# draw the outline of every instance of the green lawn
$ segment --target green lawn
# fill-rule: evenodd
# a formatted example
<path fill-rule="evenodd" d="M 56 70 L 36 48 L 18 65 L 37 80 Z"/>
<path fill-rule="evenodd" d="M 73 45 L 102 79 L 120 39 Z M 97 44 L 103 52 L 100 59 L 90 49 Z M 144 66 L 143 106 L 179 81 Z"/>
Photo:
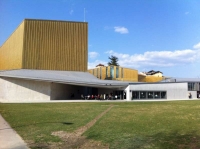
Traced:
<path fill-rule="evenodd" d="M 135 102 L 113 103 L 106 103 L 102 102 L 96 103 L 53 103 L 31 104 L 0 104 L 0 112 L 2 115 L 19 134 L 26 140 L 31 140 L 36 143 L 47 142 L 57 142 L 61 141 L 58 137 L 52 136 L 51 132 L 63 130 L 64 131 L 71 132 L 82 126 L 83 126 L 93 119 L 102 112 L 108 108 L 108 105 L 113 104 L 115 106 L 99 120 L 98 120 L 96 124 L 83 134 L 88 138 L 110 144 L 110 148 L 128 149 L 135 148 L 182 148 L 200 148 L 200 101 L 172 101 L 170 102 Z"/>

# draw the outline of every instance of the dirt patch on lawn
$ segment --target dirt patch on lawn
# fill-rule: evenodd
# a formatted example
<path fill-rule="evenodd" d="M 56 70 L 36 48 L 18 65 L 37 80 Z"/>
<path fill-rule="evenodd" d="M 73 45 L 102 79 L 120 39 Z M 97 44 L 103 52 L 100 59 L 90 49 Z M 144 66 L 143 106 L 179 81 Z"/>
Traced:
<path fill-rule="evenodd" d="M 28 141 L 27 142 L 31 148 L 35 148 L 52 149 L 66 149 L 64 148 L 71 149 L 75 149 L 73 148 L 80 149 L 109 149 L 109 145 L 107 144 L 103 144 L 99 141 L 96 141 L 88 139 L 84 136 L 82 136 L 82 134 L 95 124 L 97 121 L 113 107 L 113 105 L 110 106 L 110 107 L 96 117 L 91 121 L 84 126 L 81 127 L 71 133 L 69 133 L 62 131 L 53 132 L 52 135 L 60 137 L 63 142 L 61 143 L 56 143 L 52 142 L 46 143 L 35 144 Z"/>

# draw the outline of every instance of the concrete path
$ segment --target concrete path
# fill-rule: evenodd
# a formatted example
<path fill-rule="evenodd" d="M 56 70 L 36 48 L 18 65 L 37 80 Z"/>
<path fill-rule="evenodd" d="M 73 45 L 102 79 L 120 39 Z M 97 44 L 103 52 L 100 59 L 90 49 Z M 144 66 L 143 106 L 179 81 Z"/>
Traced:
<path fill-rule="evenodd" d="M 22 139 L 10 126 L 4 119 L 0 114 L 0 149 L 29 149 L 26 144 Z"/>

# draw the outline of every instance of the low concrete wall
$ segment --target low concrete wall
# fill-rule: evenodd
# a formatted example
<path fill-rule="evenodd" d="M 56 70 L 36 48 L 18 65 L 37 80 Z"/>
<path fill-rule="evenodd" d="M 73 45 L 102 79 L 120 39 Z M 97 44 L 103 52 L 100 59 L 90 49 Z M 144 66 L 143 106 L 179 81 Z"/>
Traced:
<path fill-rule="evenodd" d="M 45 82 L 35 81 L 22 79 L 3 77 L 1 77 L 0 80 L 0 102 L 20 102 L 41 101 L 39 102 L 45 101 L 49 101 L 50 99 L 50 84 L 49 82 Z"/>

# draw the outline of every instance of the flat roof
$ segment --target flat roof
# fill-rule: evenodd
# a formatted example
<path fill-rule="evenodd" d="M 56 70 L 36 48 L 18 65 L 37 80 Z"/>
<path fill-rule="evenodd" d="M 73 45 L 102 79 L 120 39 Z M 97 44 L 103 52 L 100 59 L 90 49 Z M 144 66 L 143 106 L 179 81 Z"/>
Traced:
<path fill-rule="evenodd" d="M 200 78 L 170 78 L 166 79 L 160 82 L 200 82 Z"/>
<path fill-rule="evenodd" d="M 65 84 L 75 85 L 82 86 L 100 87 L 103 88 L 118 88 L 125 87 L 129 85 L 129 82 L 125 82 L 112 80 L 101 80 L 97 78 L 91 74 L 87 72 L 71 71 L 64 71 L 44 70 L 40 70 L 24 69 L 21 69 L 17 70 L 6 70 L 0 71 L 0 77 L 18 78 L 23 79 L 40 81 L 53 82 Z"/>

